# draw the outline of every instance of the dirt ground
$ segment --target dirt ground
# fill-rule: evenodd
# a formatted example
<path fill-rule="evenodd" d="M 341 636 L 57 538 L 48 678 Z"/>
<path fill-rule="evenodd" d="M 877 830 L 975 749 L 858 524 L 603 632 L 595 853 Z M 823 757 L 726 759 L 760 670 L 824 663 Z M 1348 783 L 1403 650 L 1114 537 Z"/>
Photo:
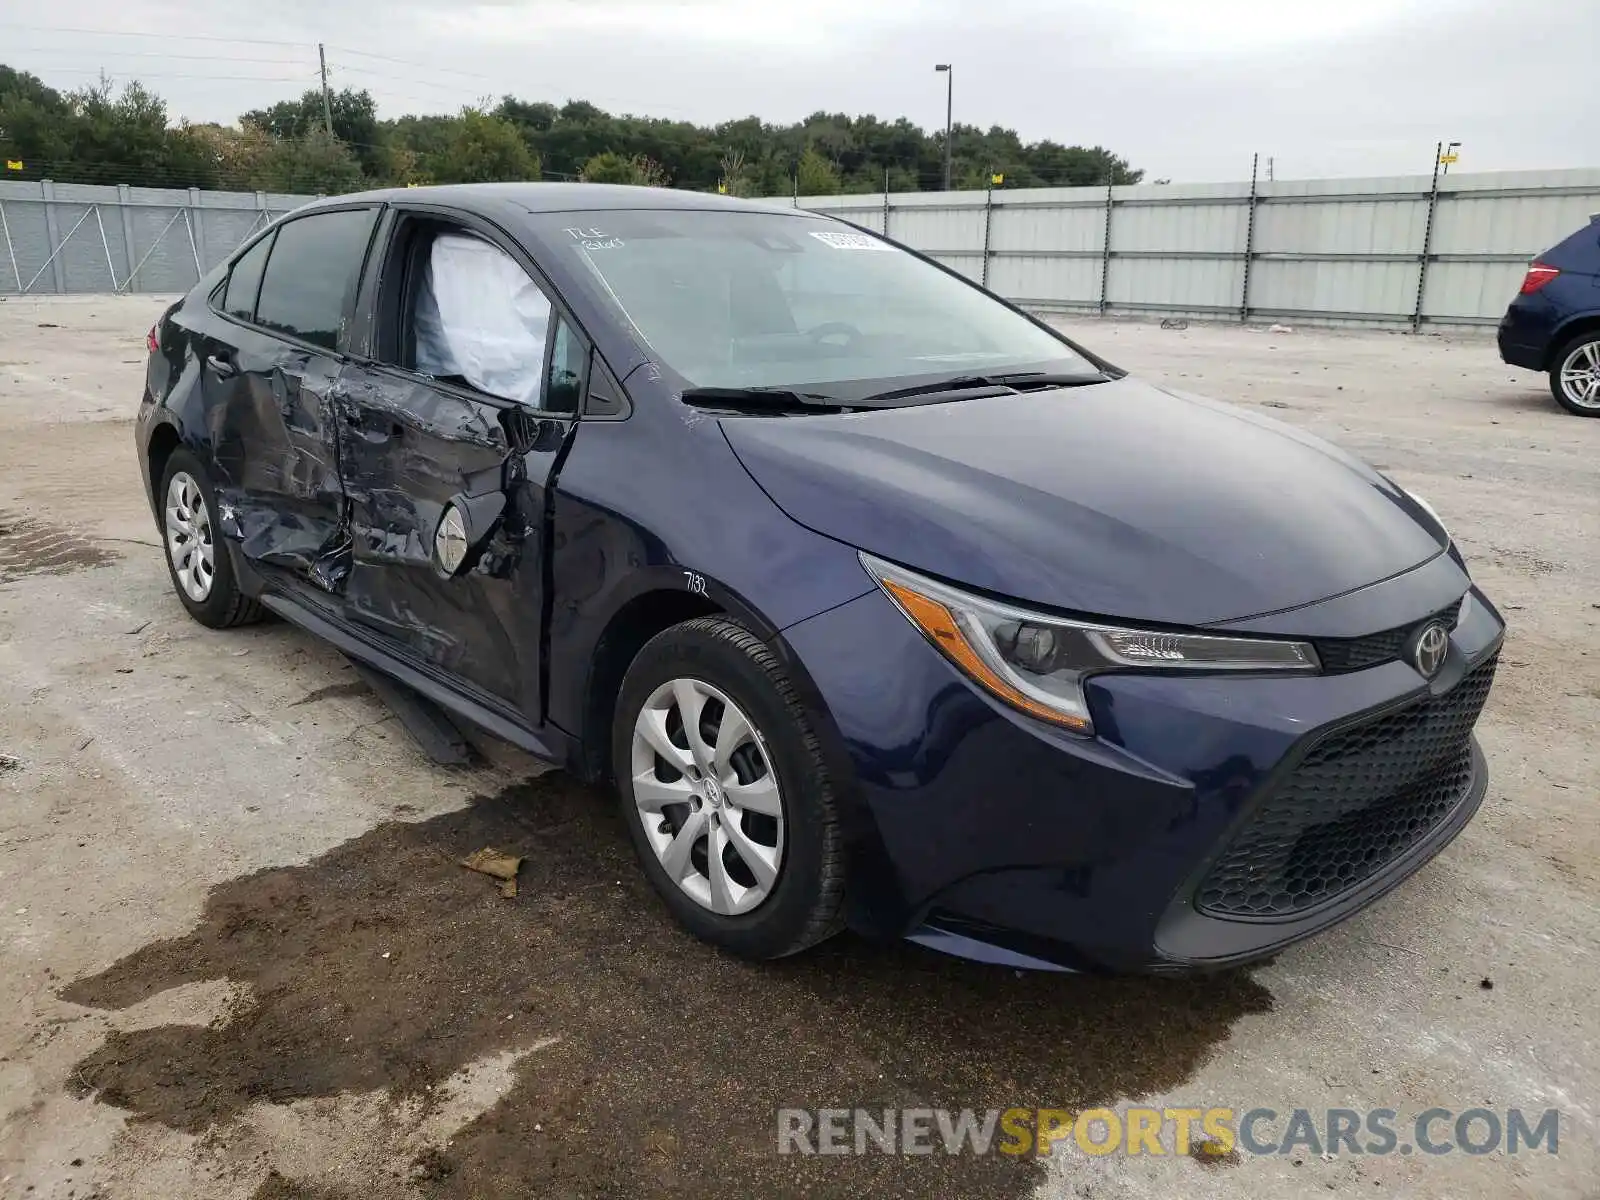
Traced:
<path fill-rule="evenodd" d="M 133 455 L 132 426 L 155 299 L 81 297 L 0 302 L 0 755 L 0 990 L 0 1197 L 63 1200 L 834 1195 L 1122 1198 L 1355 1194 L 1595 1200 L 1599 1165 L 1600 822 L 1600 423 L 1561 414 L 1540 378 L 1503 367 L 1486 338 L 1073 322 L 1073 333 L 1125 367 L 1302 424 L 1359 452 L 1434 502 L 1512 627 L 1481 730 L 1494 778 L 1482 812 L 1449 850 L 1397 893 L 1345 926 L 1251 971 L 1192 981 L 1025 976 L 842 938 L 801 959 L 755 968 L 712 952 L 676 930 L 649 894 L 609 801 L 503 747 L 470 769 L 430 766 L 340 656 L 281 622 L 220 634 L 191 623 L 172 595 Z M 1309 1153 L 1202 1164 L 1182 1158 L 779 1157 L 776 1107 L 1115 1105 L 1296 1109 L 1561 1109 L 1559 1154 L 1333 1157 Z M 487 845 L 528 857 L 513 901 L 456 860 Z"/>

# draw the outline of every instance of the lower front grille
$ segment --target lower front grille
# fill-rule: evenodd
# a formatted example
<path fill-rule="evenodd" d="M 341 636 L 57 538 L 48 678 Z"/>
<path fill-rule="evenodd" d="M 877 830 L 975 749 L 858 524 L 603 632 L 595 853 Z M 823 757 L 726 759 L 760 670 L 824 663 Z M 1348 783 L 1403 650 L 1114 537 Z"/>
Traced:
<path fill-rule="evenodd" d="M 1496 661 L 1491 658 L 1445 694 L 1333 734 L 1314 744 L 1290 774 L 1266 797 L 1203 881 L 1195 897 L 1199 910 L 1222 917 L 1271 918 L 1289 916 L 1314 907 L 1362 883 L 1435 830 L 1464 799 L 1472 783 L 1471 733 L 1492 685 Z"/>

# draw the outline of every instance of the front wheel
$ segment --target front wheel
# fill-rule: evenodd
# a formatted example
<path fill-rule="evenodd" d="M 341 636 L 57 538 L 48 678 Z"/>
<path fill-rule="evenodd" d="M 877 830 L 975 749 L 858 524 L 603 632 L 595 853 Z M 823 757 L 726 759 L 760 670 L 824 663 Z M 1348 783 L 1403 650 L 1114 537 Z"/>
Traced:
<path fill-rule="evenodd" d="M 746 628 L 723 618 L 699 618 L 673 627 L 645 644 L 624 678 L 615 713 L 612 760 L 623 813 L 643 869 L 675 918 L 702 939 L 753 959 L 772 959 L 799 952 L 835 933 L 840 928 L 844 881 L 844 852 L 832 785 L 798 695 L 772 650 Z"/>
<path fill-rule="evenodd" d="M 1553 397 L 1569 412 L 1579 416 L 1600 417 L 1600 331 L 1591 331 L 1578 335 L 1561 349 L 1549 374 Z"/>

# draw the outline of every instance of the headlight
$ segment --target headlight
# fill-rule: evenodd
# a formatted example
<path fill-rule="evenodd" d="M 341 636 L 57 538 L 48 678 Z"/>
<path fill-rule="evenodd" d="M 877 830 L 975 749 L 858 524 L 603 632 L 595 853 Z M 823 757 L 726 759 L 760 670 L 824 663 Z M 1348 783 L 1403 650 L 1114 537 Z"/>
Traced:
<path fill-rule="evenodd" d="M 1039 613 L 978 597 L 863 553 L 859 556 L 868 573 L 933 645 L 977 684 L 1023 712 L 1083 735 L 1094 733 L 1082 682 L 1091 674 L 1115 670 L 1200 671 L 1287 671 L 1313 674 L 1320 665 L 1313 647 L 1305 643 L 1119 628 Z"/>

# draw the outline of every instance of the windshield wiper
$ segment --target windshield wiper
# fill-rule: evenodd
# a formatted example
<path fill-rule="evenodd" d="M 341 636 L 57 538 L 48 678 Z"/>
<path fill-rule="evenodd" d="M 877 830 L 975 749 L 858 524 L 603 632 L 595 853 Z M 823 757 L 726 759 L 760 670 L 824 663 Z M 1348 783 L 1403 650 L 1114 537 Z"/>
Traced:
<path fill-rule="evenodd" d="M 1067 373 L 1037 372 L 1030 371 L 1001 374 L 989 377 L 1020 391 L 1065 387 L 1086 386 L 1110 381 L 1110 376 L 1098 371 Z"/>
<path fill-rule="evenodd" d="M 1032 372 L 1014 372 L 983 375 L 968 375 L 956 376 L 930 383 L 870 394 L 853 403 L 864 405 L 877 405 L 896 400 L 961 392 L 999 395 L 1052 388 L 1089 385 L 1108 381 L 1108 376 L 1099 372 L 1067 373 Z M 970 398 L 982 398 L 981 394 Z"/>
<path fill-rule="evenodd" d="M 925 384 L 884 391 L 853 399 L 778 387 L 692 387 L 681 392 L 682 401 L 695 407 L 770 413 L 835 413 L 892 406 L 895 401 L 960 393 L 972 399 L 1046 389 L 1088 385 L 1107 381 L 1109 377 L 1098 372 L 1058 373 L 1037 371 L 955 376 Z"/>
<path fill-rule="evenodd" d="M 681 394 L 683 402 L 698 407 L 767 412 L 839 413 L 847 407 L 837 398 L 821 394 L 799 392 L 789 389 L 762 387 L 737 388 L 717 387 L 695 387 L 684 390 Z"/>

